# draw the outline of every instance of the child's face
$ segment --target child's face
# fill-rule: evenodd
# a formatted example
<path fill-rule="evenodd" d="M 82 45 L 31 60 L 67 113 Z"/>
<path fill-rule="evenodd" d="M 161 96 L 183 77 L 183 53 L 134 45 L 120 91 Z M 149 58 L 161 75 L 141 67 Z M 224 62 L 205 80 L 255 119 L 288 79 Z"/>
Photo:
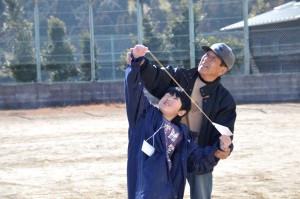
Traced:
<path fill-rule="evenodd" d="M 180 109 L 182 105 L 180 98 L 179 98 L 174 95 L 172 95 L 168 93 L 167 92 L 159 102 L 158 106 L 164 117 L 170 121 L 178 115 L 182 116 L 181 115 L 181 112 L 184 111 L 185 114 L 185 111 Z"/>

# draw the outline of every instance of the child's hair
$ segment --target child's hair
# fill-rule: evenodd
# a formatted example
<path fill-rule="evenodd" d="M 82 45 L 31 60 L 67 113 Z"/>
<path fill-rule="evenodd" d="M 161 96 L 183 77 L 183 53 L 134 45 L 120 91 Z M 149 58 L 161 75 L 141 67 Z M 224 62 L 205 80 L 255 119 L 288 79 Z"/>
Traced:
<path fill-rule="evenodd" d="M 174 95 L 180 99 L 182 104 L 180 110 L 186 110 L 187 113 L 190 110 L 191 106 L 191 101 L 189 97 L 178 87 L 171 87 L 167 89 L 166 93 L 168 93 L 172 95 L 172 96 Z M 178 116 L 178 115 L 170 122 L 177 124 L 179 124 L 180 121 L 183 116 Z"/>

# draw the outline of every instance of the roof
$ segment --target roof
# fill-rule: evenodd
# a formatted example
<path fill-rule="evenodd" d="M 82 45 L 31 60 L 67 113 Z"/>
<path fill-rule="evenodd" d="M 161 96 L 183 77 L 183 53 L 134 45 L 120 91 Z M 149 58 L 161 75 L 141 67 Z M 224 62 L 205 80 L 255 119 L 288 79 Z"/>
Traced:
<path fill-rule="evenodd" d="M 248 19 L 248 25 L 249 27 L 254 26 L 258 26 L 262 25 L 278 23 L 283 22 L 299 20 L 300 18 L 300 2 L 292 1 L 290 2 L 274 8 L 270 11 L 253 17 Z M 244 27 L 244 21 L 241 21 L 225 27 L 224 27 L 220 29 L 222 31 L 226 30 L 230 30 L 242 28 Z"/>

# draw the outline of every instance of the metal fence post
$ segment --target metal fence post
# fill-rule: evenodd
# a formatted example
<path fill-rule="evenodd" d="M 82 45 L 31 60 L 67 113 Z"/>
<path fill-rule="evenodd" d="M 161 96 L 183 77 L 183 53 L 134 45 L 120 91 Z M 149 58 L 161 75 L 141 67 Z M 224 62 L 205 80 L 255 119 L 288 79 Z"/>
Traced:
<path fill-rule="evenodd" d="M 112 77 L 114 81 L 116 78 L 116 71 L 115 64 L 116 66 L 115 61 L 116 63 L 115 57 L 115 53 L 114 55 L 115 50 L 114 45 L 115 47 L 114 40 L 115 39 L 114 35 L 112 35 L 110 36 L 111 46 L 111 57 L 112 61 L 111 59 L 112 73 Z"/>
<path fill-rule="evenodd" d="M 40 48 L 40 41 L 39 24 L 39 16 L 38 1 L 40 0 L 35 0 L 34 3 L 34 19 L 35 37 L 35 43 L 36 53 L 35 51 L 36 57 L 36 67 L 37 77 L 37 81 L 39 84 L 42 80 L 41 79 L 41 69 Z"/>
<path fill-rule="evenodd" d="M 137 28 L 138 40 L 138 44 L 141 44 L 142 46 L 143 42 L 142 40 L 143 36 L 143 28 L 142 30 L 143 23 L 142 25 L 143 18 L 143 14 L 142 10 L 143 8 L 142 3 L 143 5 L 142 0 L 137 0 Z"/>
<path fill-rule="evenodd" d="M 193 4 L 193 0 L 189 0 L 189 32 L 190 44 L 189 42 L 190 48 L 190 68 L 196 67 L 195 66 L 195 44 L 194 40 L 195 42 L 194 35 L 195 34 L 194 27 L 194 17 Z"/>
<path fill-rule="evenodd" d="M 89 0 L 89 21 L 90 37 L 90 49 L 91 65 L 91 80 L 92 82 L 95 81 L 95 60 L 94 43 L 94 30 L 93 13 L 93 5 L 92 7 L 93 0 Z"/>
<path fill-rule="evenodd" d="M 250 69 L 249 50 L 249 35 L 248 18 L 248 0 L 243 0 L 243 10 L 244 28 L 244 66 L 245 64 L 244 69 L 245 69 L 244 72 L 245 75 L 249 75 L 250 73 Z"/>

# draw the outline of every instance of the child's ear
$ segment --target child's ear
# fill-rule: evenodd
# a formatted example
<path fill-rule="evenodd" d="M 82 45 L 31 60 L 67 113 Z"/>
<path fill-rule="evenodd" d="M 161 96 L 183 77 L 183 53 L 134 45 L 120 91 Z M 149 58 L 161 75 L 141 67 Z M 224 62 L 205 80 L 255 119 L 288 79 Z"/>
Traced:
<path fill-rule="evenodd" d="M 179 110 L 178 114 L 180 117 L 184 115 L 185 115 L 186 111 L 187 110 Z"/>

